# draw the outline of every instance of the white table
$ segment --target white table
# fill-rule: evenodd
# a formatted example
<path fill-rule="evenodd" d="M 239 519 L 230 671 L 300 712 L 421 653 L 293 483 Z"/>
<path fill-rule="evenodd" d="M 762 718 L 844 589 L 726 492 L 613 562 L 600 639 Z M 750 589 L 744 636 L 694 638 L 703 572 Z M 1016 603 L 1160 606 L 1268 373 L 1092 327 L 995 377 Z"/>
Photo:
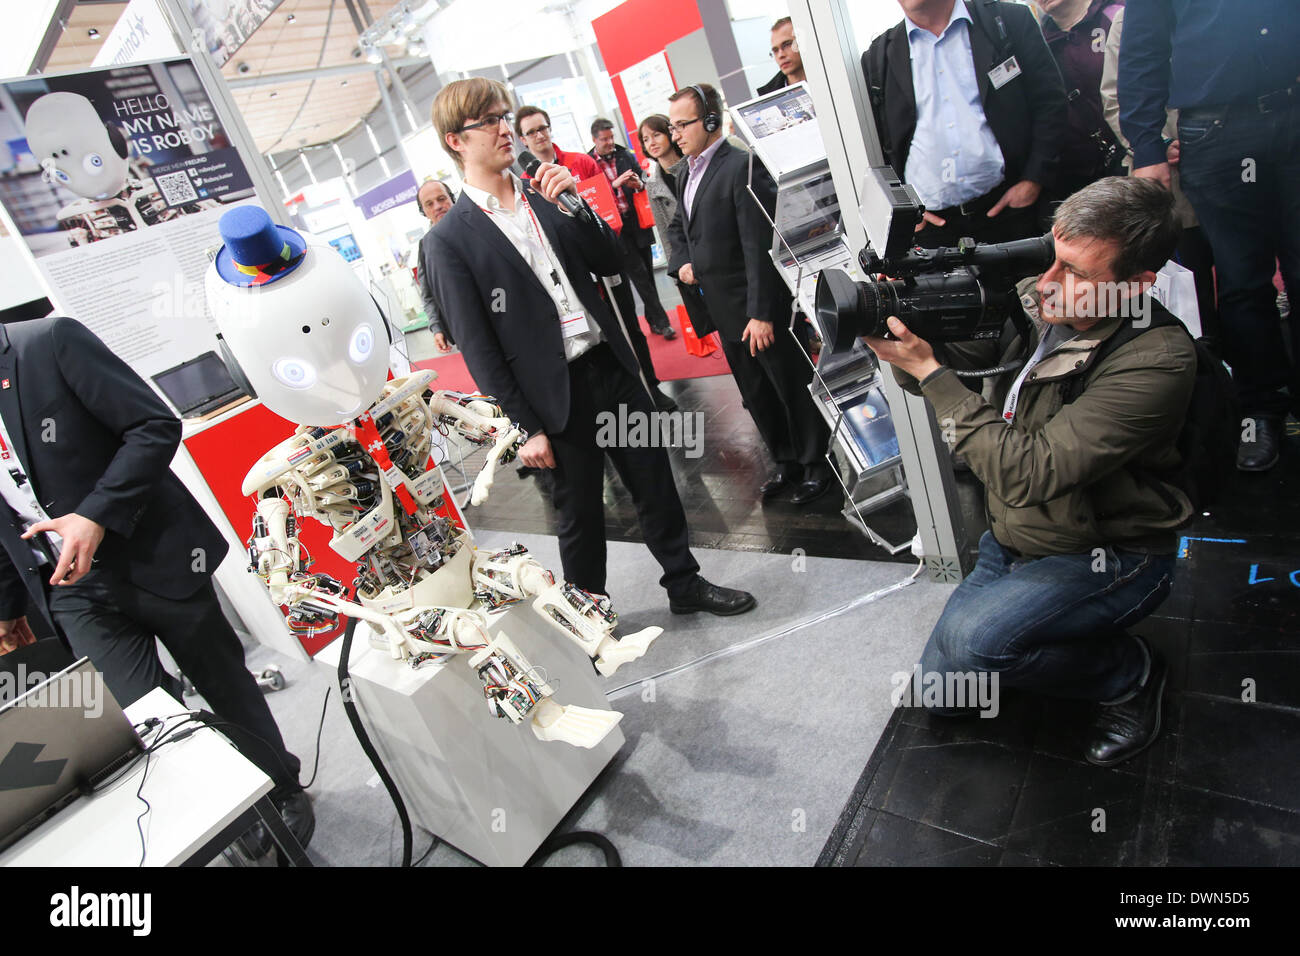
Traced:
<path fill-rule="evenodd" d="M 204 865 L 259 818 L 295 864 L 311 865 L 268 798 L 273 782 L 217 732 L 202 726 L 186 739 L 166 744 L 148 758 L 148 770 L 142 793 L 152 808 L 140 823 L 145 835 L 145 866 Z M 135 822 L 146 806 L 135 796 L 146 767 L 143 758 L 129 772 L 108 789 L 89 798 L 79 798 L 0 855 L 0 866 L 138 866 L 141 858 L 141 839 Z M 138 725 L 150 717 L 172 718 L 189 710 L 160 688 L 124 709 L 129 720 Z M 143 735 L 147 745 L 157 737 L 153 730 Z M 166 720 L 166 727 L 176 726 L 178 719 Z"/>

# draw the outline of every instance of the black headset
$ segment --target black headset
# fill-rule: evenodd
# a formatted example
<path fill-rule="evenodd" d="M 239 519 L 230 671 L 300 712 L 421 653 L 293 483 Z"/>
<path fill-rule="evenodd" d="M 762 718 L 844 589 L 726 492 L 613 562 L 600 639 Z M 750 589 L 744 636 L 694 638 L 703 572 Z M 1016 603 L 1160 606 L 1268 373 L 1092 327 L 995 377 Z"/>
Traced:
<path fill-rule="evenodd" d="M 706 112 L 702 119 L 703 127 L 706 132 L 710 134 L 718 130 L 722 125 L 721 118 L 717 112 L 710 111 L 708 105 L 708 99 L 699 84 L 690 86 L 697 94 L 699 98 L 702 110 Z"/>

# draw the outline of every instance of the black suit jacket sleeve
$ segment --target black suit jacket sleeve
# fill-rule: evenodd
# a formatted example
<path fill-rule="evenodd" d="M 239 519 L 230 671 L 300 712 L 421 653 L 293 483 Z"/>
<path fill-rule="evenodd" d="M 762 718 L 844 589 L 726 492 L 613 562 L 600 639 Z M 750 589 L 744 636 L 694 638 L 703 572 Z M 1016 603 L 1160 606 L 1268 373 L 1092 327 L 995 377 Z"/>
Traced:
<path fill-rule="evenodd" d="M 736 212 L 737 224 L 742 246 L 746 277 L 746 317 L 777 323 L 781 318 L 772 314 L 781 299 L 772 281 L 775 276 L 774 267 L 769 255 L 773 234 L 772 224 L 764 214 L 774 215 L 776 196 L 776 185 L 758 160 L 753 163 L 753 191 L 763 205 L 762 210 L 750 194 L 745 162 L 735 164 L 736 173 L 732 183 L 732 199 Z"/>
<path fill-rule="evenodd" d="M 576 243 L 576 248 L 592 273 L 598 276 L 617 276 L 623 269 L 622 255 L 617 238 L 606 222 L 598 215 L 593 215 L 593 223 L 560 212 L 559 219 L 563 220 L 558 224 L 564 236 Z"/>
<path fill-rule="evenodd" d="M 421 240 L 419 245 L 418 284 L 430 331 L 434 333 L 446 333 L 446 327 L 431 282 L 433 259 L 431 252 L 431 234 L 427 233 Z"/>
<path fill-rule="evenodd" d="M 65 317 L 51 323 L 49 345 L 65 383 L 82 405 L 121 441 L 121 445 L 96 484 L 75 509 L 77 513 L 128 539 L 166 476 L 180 441 L 183 426 L 138 375 L 81 322 Z M 32 422 L 33 433 L 47 426 L 44 422 Z M 57 429 L 57 419 L 51 424 Z"/>
<path fill-rule="evenodd" d="M 5 548 L 0 547 L 0 621 L 14 620 L 25 615 L 28 601 L 28 592 L 24 581 Z M 9 514 L 0 514 L 0 521 L 9 521 Z M 6 507 L 2 502 L 0 507 Z"/>
<path fill-rule="evenodd" d="M 1019 175 L 1020 180 L 1027 180 L 1049 186 L 1054 180 L 1059 167 L 1060 145 L 1064 140 L 1067 122 L 1066 93 L 1059 68 L 1048 47 L 1037 22 L 1028 8 L 1002 4 L 1005 11 L 1008 32 L 1022 72 L 1031 114 L 1030 149 Z"/>
<path fill-rule="evenodd" d="M 683 200 L 683 194 L 679 186 L 677 209 L 668 228 L 668 241 L 671 251 L 667 269 L 671 277 L 675 279 L 679 278 L 678 273 L 683 266 L 691 262 L 691 256 L 688 240 L 685 229 L 685 208 Z"/>
<path fill-rule="evenodd" d="M 482 300 L 470 267 L 457 250 L 436 231 L 432 234 L 431 251 L 438 259 L 439 268 L 432 276 L 433 290 L 438 300 L 447 306 L 446 314 L 454 337 L 460 346 L 476 385 L 505 409 L 509 417 L 533 436 L 543 431 L 540 417 L 527 401 L 510 369 L 487 313 L 490 304 Z"/>

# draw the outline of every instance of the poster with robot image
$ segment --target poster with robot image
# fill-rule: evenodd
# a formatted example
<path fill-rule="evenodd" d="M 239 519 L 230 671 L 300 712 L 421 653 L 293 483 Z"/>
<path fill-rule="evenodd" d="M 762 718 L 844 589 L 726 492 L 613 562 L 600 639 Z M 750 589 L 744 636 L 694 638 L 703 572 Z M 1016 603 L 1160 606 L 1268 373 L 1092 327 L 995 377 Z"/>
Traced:
<path fill-rule="evenodd" d="M 202 291 L 208 248 L 220 244 L 217 222 L 229 206 L 256 199 L 249 173 L 189 58 L 172 59 L 58 75 L 34 76 L 0 82 L 0 204 L 43 276 L 57 309 L 85 323 L 148 382 L 156 375 L 215 349 L 215 329 Z"/>

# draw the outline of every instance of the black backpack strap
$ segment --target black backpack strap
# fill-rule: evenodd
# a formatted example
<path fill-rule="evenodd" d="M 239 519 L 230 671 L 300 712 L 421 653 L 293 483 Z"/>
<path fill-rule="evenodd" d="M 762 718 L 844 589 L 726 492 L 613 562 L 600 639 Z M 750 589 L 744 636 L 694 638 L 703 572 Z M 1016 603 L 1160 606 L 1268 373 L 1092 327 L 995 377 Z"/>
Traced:
<path fill-rule="evenodd" d="M 887 79 L 887 48 L 893 27 L 876 39 L 862 57 L 870 104 L 875 118 L 882 152 L 887 158 L 890 150 L 884 95 L 884 90 Z"/>

